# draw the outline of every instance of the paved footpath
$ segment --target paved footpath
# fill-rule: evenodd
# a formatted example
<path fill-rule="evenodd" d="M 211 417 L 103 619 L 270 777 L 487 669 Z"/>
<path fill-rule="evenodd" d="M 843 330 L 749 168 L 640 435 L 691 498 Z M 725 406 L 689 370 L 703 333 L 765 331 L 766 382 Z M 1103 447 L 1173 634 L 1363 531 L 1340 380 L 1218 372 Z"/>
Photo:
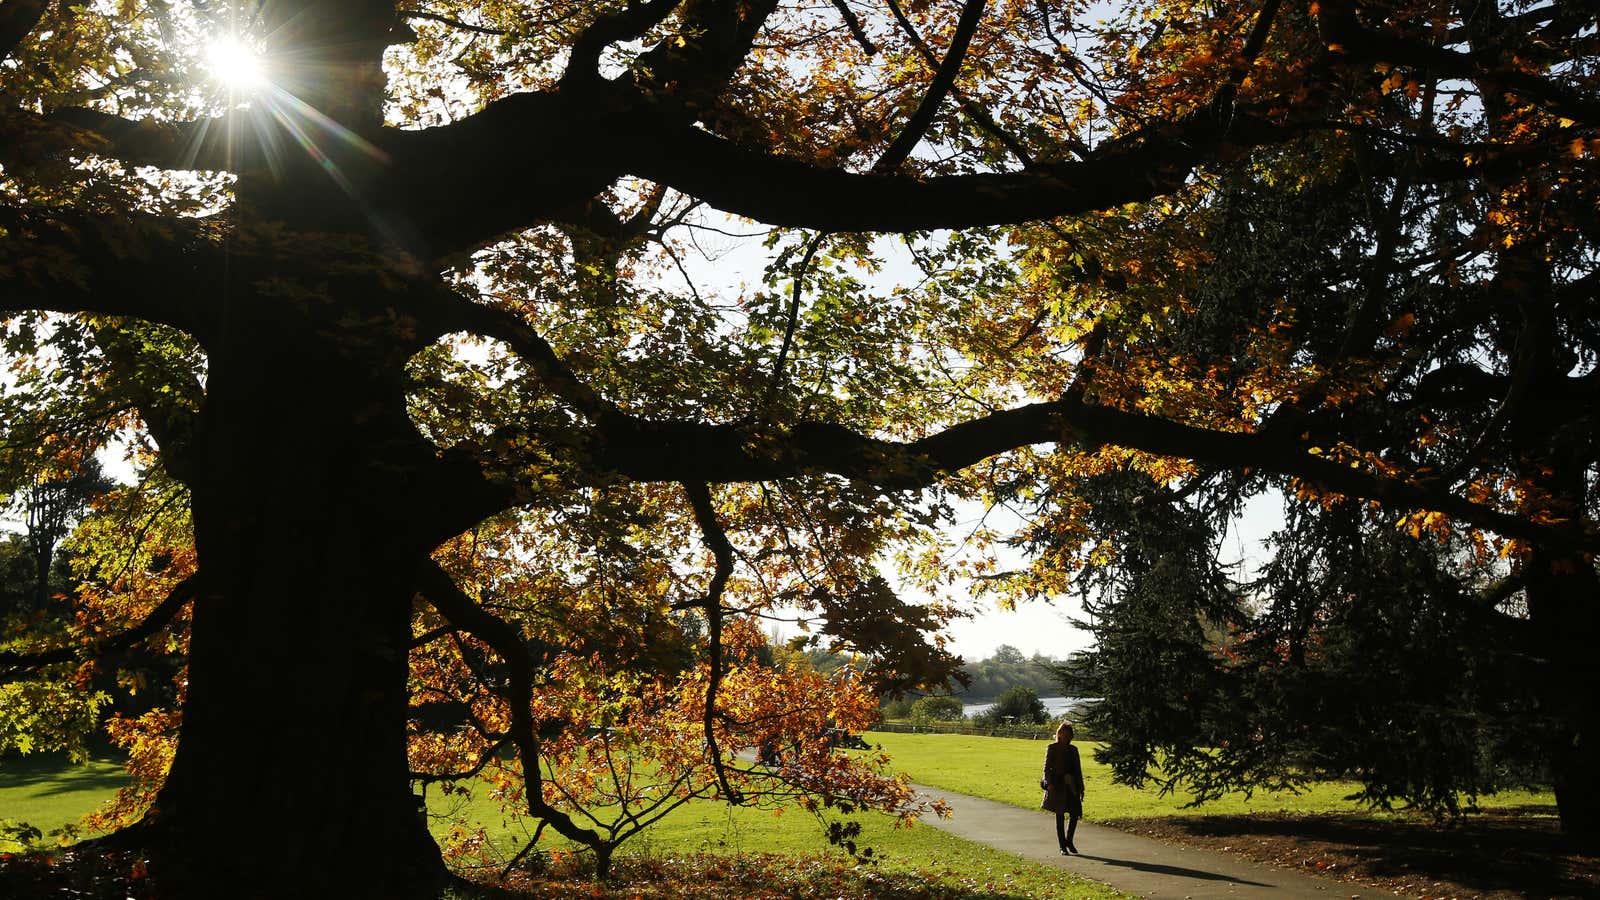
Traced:
<path fill-rule="evenodd" d="M 945 801 L 953 811 L 949 819 L 929 815 L 918 820 L 964 838 L 1041 863 L 1056 866 L 1140 897 L 1177 898 L 1346 898 L 1387 896 L 1384 892 L 1348 883 L 1320 879 L 1211 851 L 1185 848 L 1081 821 L 1073 840 L 1082 854 L 1068 857 L 1058 854 L 1052 814 L 914 784 L 917 793 Z"/>

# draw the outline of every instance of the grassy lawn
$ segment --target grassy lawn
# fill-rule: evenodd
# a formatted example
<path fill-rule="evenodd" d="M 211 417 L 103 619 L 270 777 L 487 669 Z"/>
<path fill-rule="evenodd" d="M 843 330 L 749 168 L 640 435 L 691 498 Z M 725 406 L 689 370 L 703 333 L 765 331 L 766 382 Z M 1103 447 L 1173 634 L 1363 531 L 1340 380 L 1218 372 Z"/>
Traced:
<path fill-rule="evenodd" d="M 49 835 L 52 830 L 76 823 L 83 816 L 111 797 L 128 780 L 120 760 L 108 757 L 96 757 L 81 765 L 72 765 L 63 754 L 42 754 L 28 757 L 7 757 L 0 761 L 0 822 L 27 822 L 46 834 L 45 843 L 54 843 Z M 0 836 L 0 852 L 19 849 L 18 845 Z"/>
<path fill-rule="evenodd" d="M 895 768 L 909 773 L 915 782 L 1032 809 L 1037 808 L 1041 795 L 1038 785 L 1047 743 L 1043 741 L 948 734 L 912 734 L 871 732 L 865 736 L 870 743 L 880 745 L 893 756 Z M 1185 792 L 1160 797 L 1155 789 L 1138 790 L 1112 783 L 1110 769 L 1092 759 L 1096 743 L 1079 741 L 1086 783 L 1085 814 L 1089 820 L 1276 812 L 1298 813 L 1359 812 L 1365 808 L 1344 798 L 1358 789 L 1353 783 L 1327 782 L 1311 784 L 1303 794 L 1257 792 L 1250 798 L 1234 794 L 1197 808 L 1183 808 L 1193 797 Z M 1553 795 L 1547 792 L 1512 791 L 1479 799 L 1485 808 L 1553 807 Z"/>
<path fill-rule="evenodd" d="M 911 828 L 897 827 L 893 818 L 875 813 L 860 818 L 864 828 L 857 845 L 872 848 L 877 870 L 885 874 L 914 873 L 956 893 L 1011 898 L 1090 898 L 1100 900 L 1127 896 L 1073 875 L 959 839 L 922 823 Z M 816 819 L 801 810 L 771 811 L 704 802 L 688 804 L 622 847 L 621 856 L 665 860 L 703 853 L 726 855 L 769 853 L 805 858 L 848 859 L 843 852 L 828 846 Z M 71 766 L 61 757 L 6 758 L 0 765 L 0 819 L 27 822 L 47 832 L 75 821 L 111 796 L 126 780 L 118 762 L 99 758 L 84 766 Z M 518 825 L 505 822 L 496 805 L 485 798 L 445 797 L 434 791 L 429 796 L 435 834 L 443 836 L 458 818 L 485 830 L 491 842 L 490 857 L 509 858 L 528 834 Z M 21 849 L 0 839 L 0 852 Z M 544 843 L 552 844 L 549 831 Z"/>
<path fill-rule="evenodd" d="M 946 896 L 1008 898 L 1112 898 L 1120 895 L 1057 870 L 968 842 L 924 824 L 902 829 L 889 816 L 864 815 L 858 845 L 871 848 L 882 877 L 914 875 Z M 617 861 L 693 868 L 695 853 L 723 858 L 778 853 L 793 859 L 796 871 L 813 863 L 849 868 L 846 854 L 825 844 L 817 819 L 795 808 L 781 813 L 705 802 L 686 805 L 624 846 Z M 1046 744 L 1042 741 L 957 735 L 872 733 L 867 738 L 890 751 L 898 767 L 918 782 L 1033 809 L 1039 800 L 1037 782 Z M 1138 791 L 1112 783 L 1108 769 L 1092 760 L 1093 743 L 1080 742 L 1088 788 L 1087 813 L 1095 820 L 1160 818 L 1227 830 L 1226 843 L 1239 844 L 1240 821 L 1271 824 L 1275 819 L 1233 820 L 1239 814 L 1357 814 L 1357 821 L 1403 823 L 1403 817 L 1372 816 L 1344 797 L 1355 789 L 1349 783 L 1319 783 L 1300 794 L 1257 792 L 1253 797 L 1231 796 L 1197 809 L 1185 809 L 1186 795 L 1159 796 L 1155 790 Z M 57 755 L 0 760 L 0 820 L 25 821 L 48 833 L 73 822 L 112 795 L 125 778 L 116 760 L 102 757 L 76 767 Z M 528 835 L 520 824 L 507 822 L 488 798 L 444 797 L 436 791 L 429 794 L 434 832 L 442 837 L 459 820 L 486 831 L 489 860 L 510 858 Z M 1511 792 L 1480 799 L 1485 808 L 1505 809 L 1528 823 L 1554 806 L 1549 793 Z M 1283 839 L 1298 848 L 1303 842 L 1297 830 Z M 1335 827 L 1319 820 L 1278 820 L 1299 823 Z M 0 852 L 20 849 L 0 839 Z M 1379 845 L 1391 846 L 1398 842 L 1392 837 Z"/>
<path fill-rule="evenodd" d="M 886 874 L 915 873 L 948 887 L 980 892 L 996 892 L 1005 897 L 1037 897 L 1110 898 L 1127 896 L 1056 869 L 969 842 L 924 824 L 900 828 L 891 816 L 869 814 L 858 817 L 863 827 L 857 847 L 871 847 L 877 870 Z M 823 857 L 843 862 L 847 855 L 827 845 L 818 820 L 803 811 L 791 808 L 782 812 L 699 801 L 685 805 L 623 846 L 620 855 L 669 860 L 697 853 L 719 854 L 776 853 L 800 858 Z M 435 814 L 445 812 L 484 824 L 496 855 L 508 859 L 528 836 L 521 827 L 505 825 L 491 802 L 430 803 Z M 436 819 L 435 832 L 443 834 L 450 822 Z"/>

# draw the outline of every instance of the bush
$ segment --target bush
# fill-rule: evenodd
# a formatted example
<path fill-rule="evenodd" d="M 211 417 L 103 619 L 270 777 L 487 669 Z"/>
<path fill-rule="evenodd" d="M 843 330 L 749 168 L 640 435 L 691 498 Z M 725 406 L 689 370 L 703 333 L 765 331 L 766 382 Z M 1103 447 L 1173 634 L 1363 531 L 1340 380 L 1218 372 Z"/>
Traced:
<path fill-rule="evenodd" d="M 912 718 L 914 705 L 911 700 L 904 698 L 885 700 L 881 706 L 880 715 L 883 720 L 902 720 Z"/>
<path fill-rule="evenodd" d="M 930 695 L 917 700 L 911 707 L 911 717 L 918 722 L 927 722 L 931 721 L 946 722 L 959 721 L 965 718 L 963 704 L 959 699 L 946 695 Z"/>
<path fill-rule="evenodd" d="M 1048 720 L 1048 713 L 1043 703 L 1033 689 L 1019 685 L 1008 689 L 1000 695 L 991 708 L 973 718 L 975 723 L 987 726 L 1006 724 L 1027 725 L 1045 724 Z"/>

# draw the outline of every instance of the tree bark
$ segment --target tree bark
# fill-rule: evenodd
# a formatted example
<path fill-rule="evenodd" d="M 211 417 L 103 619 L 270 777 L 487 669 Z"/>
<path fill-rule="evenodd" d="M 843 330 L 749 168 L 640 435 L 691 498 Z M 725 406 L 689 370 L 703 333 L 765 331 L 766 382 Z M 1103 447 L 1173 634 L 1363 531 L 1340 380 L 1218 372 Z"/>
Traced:
<path fill-rule="evenodd" d="M 1600 640 L 1600 583 L 1592 564 L 1580 558 L 1552 558 L 1538 554 L 1529 563 L 1528 597 L 1531 619 L 1548 653 L 1548 669 L 1539 694 L 1546 713 L 1558 723 L 1550 752 L 1558 811 L 1564 833 L 1591 840 L 1600 838 L 1600 696 L 1594 688 L 1600 683 L 1600 662 L 1594 651 Z"/>
<path fill-rule="evenodd" d="M 406 749 L 407 655 L 416 574 L 439 539 L 460 524 L 427 499 L 440 459 L 405 418 L 398 365 L 375 365 L 369 354 L 385 341 L 330 334 L 298 317 L 290 326 L 272 315 L 273 303 L 236 303 L 228 332 L 210 352 L 207 394 L 197 433 L 193 512 L 202 589 L 194 604 L 187 692 L 176 759 L 151 811 L 153 874 L 181 896 L 433 897 L 449 875 L 413 804 Z"/>

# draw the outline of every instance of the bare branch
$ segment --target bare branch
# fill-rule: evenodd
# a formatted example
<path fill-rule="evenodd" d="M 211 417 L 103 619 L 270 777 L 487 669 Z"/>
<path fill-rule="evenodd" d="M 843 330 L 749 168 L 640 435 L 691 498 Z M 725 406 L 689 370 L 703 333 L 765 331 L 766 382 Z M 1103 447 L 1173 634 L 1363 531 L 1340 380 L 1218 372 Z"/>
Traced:
<path fill-rule="evenodd" d="M 759 407 L 760 415 L 766 415 L 770 410 L 777 393 L 782 384 L 785 364 L 791 348 L 796 329 L 804 282 L 811 262 L 826 236 L 826 232 L 818 232 L 808 244 L 795 271 L 790 308 L 779 353 L 774 363 L 769 383 Z"/>
<path fill-rule="evenodd" d="M 859 19 L 845 0 L 832 0 L 833 4 L 843 19 L 852 36 L 868 56 L 876 55 L 878 49 L 866 33 Z"/>
<path fill-rule="evenodd" d="M 410 773 L 411 780 L 422 782 L 424 785 L 448 781 L 460 781 L 478 775 L 496 758 L 509 742 L 510 738 L 503 738 L 489 744 L 480 754 L 477 762 L 466 770 L 439 774 L 414 771 Z"/>
<path fill-rule="evenodd" d="M 921 102 L 904 129 L 891 144 L 873 167 L 873 172 L 884 173 L 891 172 L 900 166 L 923 137 L 935 118 L 939 106 L 952 87 L 965 61 L 970 42 L 986 6 L 986 0 L 966 0 L 949 48 Z"/>
<path fill-rule="evenodd" d="M 952 84 L 951 90 L 958 101 L 963 112 L 980 128 L 998 139 L 1027 169 L 1034 165 L 1032 153 L 1022 142 L 999 125 L 984 107 L 972 100 L 957 86 Z M 888 0 L 888 5 L 896 21 L 930 69 L 938 72 L 941 63 L 906 16 L 896 0 Z"/>
<path fill-rule="evenodd" d="M 462 301 L 453 312 L 454 328 L 504 342 L 531 366 L 552 392 L 589 418 L 598 421 L 623 415 L 615 405 L 595 391 L 572 371 L 543 337 L 514 314 L 501 308 Z"/>
<path fill-rule="evenodd" d="M 409 9 L 398 9 L 397 14 L 404 18 L 411 19 L 418 19 L 436 22 L 458 30 L 490 36 L 504 36 L 510 33 L 504 30 L 470 24 L 450 17 L 424 11 Z"/>
<path fill-rule="evenodd" d="M 730 784 L 715 734 L 716 704 L 722 677 L 722 648 L 721 637 L 723 617 L 722 596 L 732 572 L 734 556 L 733 548 L 716 515 L 709 487 L 704 482 L 684 482 L 684 487 L 706 544 L 714 554 L 715 570 L 702 602 L 708 621 L 709 673 L 703 715 L 703 725 L 707 749 L 720 787 L 726 799 L 733 804 L 742 803 L 743 795 Z"/>

